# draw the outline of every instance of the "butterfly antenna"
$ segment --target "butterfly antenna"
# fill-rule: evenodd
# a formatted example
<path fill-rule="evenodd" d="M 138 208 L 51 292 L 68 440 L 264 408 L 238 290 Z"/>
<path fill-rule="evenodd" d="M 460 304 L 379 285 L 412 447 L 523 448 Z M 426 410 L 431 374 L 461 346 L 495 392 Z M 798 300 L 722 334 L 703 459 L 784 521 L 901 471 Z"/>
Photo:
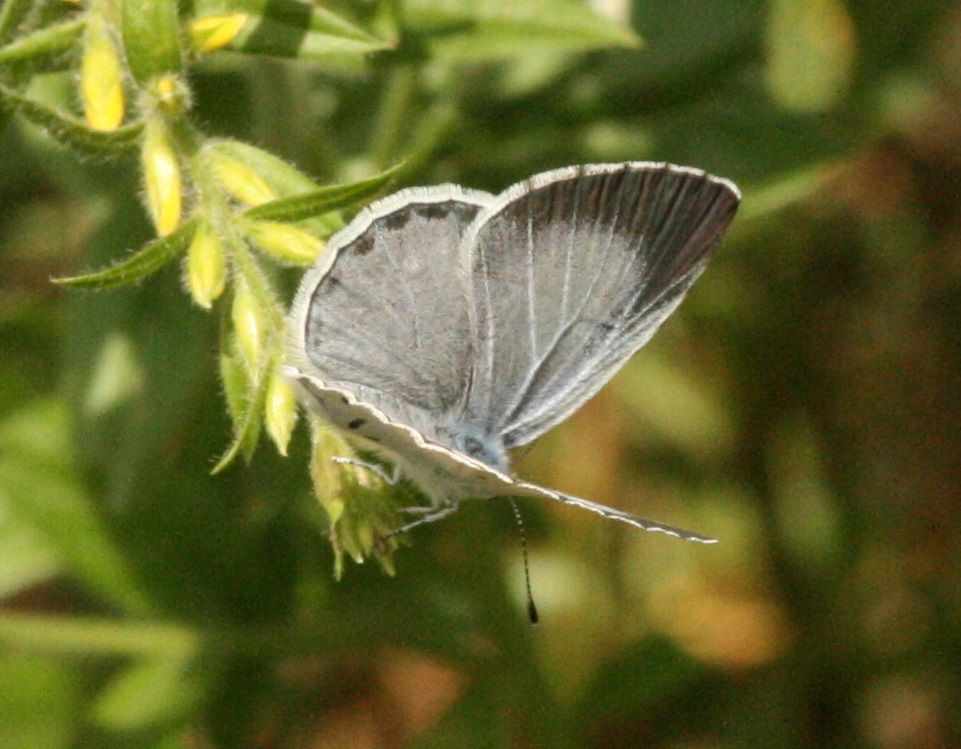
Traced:
<path fill-rule="evenodd" d="M 527 535 L 526 529 L 520 509 L 514 498 L 509 498 L 510 503 L 518 529 L 521 542 L 526 590 L 527 606 L 528 617 L 531 625 L 536 626 L 539 622 L 539 615 L 533 598 L 530 578 L 529 565 Z"/>

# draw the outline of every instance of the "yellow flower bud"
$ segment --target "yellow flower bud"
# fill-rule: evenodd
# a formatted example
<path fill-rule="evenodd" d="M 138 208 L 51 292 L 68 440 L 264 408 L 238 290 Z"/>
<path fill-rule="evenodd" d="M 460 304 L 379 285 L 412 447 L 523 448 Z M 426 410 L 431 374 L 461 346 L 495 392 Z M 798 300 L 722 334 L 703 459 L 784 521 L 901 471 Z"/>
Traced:
<path fill-rule="evenodd" d="M 286 456 L 290 438 L 297 420 L 297 407 L 295 395 L 291 386 L 284 378 L 276 368 L 271 374 L 267 387 L 265 407 L 265 420 L 267 431 L 281 455 Z"/>
<path fill-rule="evenodd" d="M 350 481 L 346 476 L 347 468 L 333 462 L 331 458 L 335 456 L 345 456 L 351 452 L 345 441 L 330 428 L 313 419 L 311 425 L 313 447 L 310 465 L 310 473 L 315 493 L 330 520 L 332 527 L 336 527 L 343 515 L 346 505 L 343 495 L 345 484 Z"/>
<path fill-rule="evenodd" d="M 156 105 L 169 115 L 182 115 L 189 107 L 189 90 L 180 78 L 171 74 L 164 74 L 154 79 L 151 83 L 149 90 L 155 98 Z"/>
<path fill-rule="evenodd" d="M 122 74 L 118 52 L 104 18 L 96 14 L 88 14 L 81 70 L 81 95 L 83 103 L 85 118 L 92 128 L 103 131 L 114 131 L 121 124 L 124 114 L 124 97 L 122 85 Z"/>
<path fill-rule="evenodd" d="M 366 551 L 363 546 L 363 542 L 359 537 L 357 533 L 358 526 L 352 523 L 348 524 L 341 522 L 337 528 L 337 540 L 341 551 L 346 552 L 353 560 L 357 564 L 361 564 L 365 561 Z"/>
<path fill-rule="evenodd" d="M 227 46 L 236 38 L 249 18 L 248 14 L 244 13 L 214 15 L 196 19 L 191 22 L 189 28 L 192 43 L 197 50 L 205 53 L 209 53 Z"/>
<path fill-rule="evenodd" d="M 264 342 L 266 335 L 266 316 L 258 301 L 246 282 L 239 280 L 236 285 L 232 309 L 232 322 L 237 338 L 238 345 L 248 371 L 254 374 L 258 370 Z"/>
<path fill-rule="evenodd" d="M 208 309 L 224 290 L 226 281 L 226 259 L 223 247 L 217 235 L 207 223 L 203 222 L 198 227 L 193 237 L 187 253 L 186 282 L 192 297 L 197 304 Z"/>
<path fill-rule="evenodd" d="M 240 420 L 244 411 L 244 406 L 250 387 L 250 381 L 243 363 L 235 353 L 223 353 L 220 358 L 220 372 L 226 400 L 231 418 L 235 424 Z"/>
<path fill-rule="evenodd" d="M 166 126 L 162 119 L 155 117 L 147 121 L 141 155 L 146 188 L 148 208 L 159 236 L 166 236 L 175 230 L 180 223 L 182 206 L 182 187 L 179 163 L 171 142 Z"/>
<path fill-rule="evenodd" d="M 325 241 L 294 225 L 270 221 L 247 221 L 244 226 L 246 234 L 256 247 L 278 261 L 310 267 L 327 246 Z"/>
<path fill-rule="evenodd" d="M 219 151 L 214 151 L 209 154 L 209 162 L 217 179 L 229 194 L 238 201 L 247 205 L 253 206 L 274 200 L 278 196 L 263 178 L 241 161 L 234 159 Z"/>

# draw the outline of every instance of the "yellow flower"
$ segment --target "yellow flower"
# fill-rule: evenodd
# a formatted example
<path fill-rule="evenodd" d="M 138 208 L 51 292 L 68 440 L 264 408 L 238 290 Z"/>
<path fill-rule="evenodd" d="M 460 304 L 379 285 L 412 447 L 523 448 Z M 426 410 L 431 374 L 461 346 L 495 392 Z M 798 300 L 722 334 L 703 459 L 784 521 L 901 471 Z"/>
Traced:
<path fill-rule="evenodd" d="M 266 337 L 266 316 L 258 301 L 246 282 L 239 280 L 236 285 L 232 309 L 232 321 L 237 338 L 238 345 L 248 371 L 252 374 L 258 372 L 264 342 Z"/>
<path fill-rule="evenodd" d="M 191 39 L 195 48 L 204 53 L 209 53 L 227 46 L 234 41 L 250 17 L 245 13 L 215 15 L 194 19 L 190 24 L 189 28 Z"/>
<path fill-rule="evenodd" d="M 187 270 L 186 277 L 188 288 L 192 297 L 200 306 L 208 309 L 224 290 L 226 281 L 226 259 L 223 247 L 217 235 L 207 223 L 202 222 L 194 235 L 187 253 Z"/>
<path fill-rule="evenodd" d="M 208 156 L 209 163 L 217 179 L 224 188 L 232 197 L 248 206 L 253 206 L 274 200 L 278 196 L 264 179 L 242 162 L 227 155 L 220 151 L 211 151 Z"/>
<path fill-rule="evenodd" d="M 100 15 L 88 14 L 81 70 L 81 94 L 85 117 L 92 128 L 103 131 L 114 131 L 122 122 L 125 108 L 120 61 L 118 53 L 105 20 Z"/>
<path fill-rule="evenodd" d="M 279 453 L 286 456 L 288 446 L 297 418 L 297 407 L 295 395 L 291 386 L 276 368 L 271 374 L 267 387 L 265 409 L 265 421 L 267 430 Z"/>
<path fill-rule="evenodd" d="M 326 247 L 325 241 L 296 226 L 284 223 L 269 221 L 252 221 L 245 222 L 244 228 L 248 237 L 256 247 L 279 261 L 304 266 L 312 265 Z"/>
<path fill-rule="evenodd" d="M 166 236 L 175 230 L 180 223 L 182 207 L 182 187 L 179 163 L 171 142 L 167 127 L 161 118 L 155 117 L 147 120 L 141 155 L 146 188 L 148 209 L 159 236 Z"/>

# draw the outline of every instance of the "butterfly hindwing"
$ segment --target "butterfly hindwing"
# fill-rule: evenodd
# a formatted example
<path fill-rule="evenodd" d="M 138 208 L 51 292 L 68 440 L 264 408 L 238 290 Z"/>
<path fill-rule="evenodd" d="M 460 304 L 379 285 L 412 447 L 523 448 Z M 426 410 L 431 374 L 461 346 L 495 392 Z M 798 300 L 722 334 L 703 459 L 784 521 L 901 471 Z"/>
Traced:
<path fill-rule="evenodd" d="M 630 514 L 613 508 L 511 477 L 457 451 L 431 441 L 404 421 L 396 422 L 371 404 L 362 402 L 350 391 L 330 386 L 310 375 L 289 367 L 286 374 L 297 385 L 302 397 L 312 409 L 334 423 L 346 426 L 346 431 L 366 442 L 389 459 L 400 463 L 408 477 L 414 480 L 436 505 L 455 504 L 462 499 L 512 496 L 551 500 L 582 508 L 647 531 L 658 532 L 693 541 L 713 543 L 714 539 Z"/>
<path fill-rule="evenodd" d="M 468 314 L 469 264 L 461 255 L 460 243 L 464 231 L 492 196 L 446 184 L 438 187 L 406 190 L 373 204 L 330 240 L 325 258 L 307 275 L 294 302 L 290 328 L 292 365 L 330 384 L 351 390 L 360 398 L 395 416 L 418 409 L 428 414 L 442 413 L 460 399 L 469 370 L 470 351 Z"/>

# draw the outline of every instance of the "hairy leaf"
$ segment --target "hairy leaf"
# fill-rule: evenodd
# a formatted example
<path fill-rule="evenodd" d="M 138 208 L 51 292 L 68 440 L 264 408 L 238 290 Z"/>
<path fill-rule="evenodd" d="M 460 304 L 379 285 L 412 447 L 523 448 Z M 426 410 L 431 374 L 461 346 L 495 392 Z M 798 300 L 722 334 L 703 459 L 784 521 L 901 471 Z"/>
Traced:
<path fill-rule="evenodd" d="M 9 108 L 18 112 L 32 123 L 42 128 L 56 140 L 67 147 L 85 154 L 97 156 L 107 156 L 120 154 L 137 147 L 143 128 L 142 123 L 133 123 L 109 132 L 95 130 L 81 120 L 46 104 L 18 93 L 10 88 L 0 85 L 0 100 Z"/>
<path fill-rule="evenodd" d="M 77 20 L 73 20 L 47 27 L 18 38 L 0 49 L 0 64 L 28 60 L 55 55 L 71 47 L 84 29 L 84 22 Z"/>
<path fill-rule="evenodd" d="M 390 43 L 375 37 L 329 10 L 294 0 L 199 0 L 196 5 L 196 15 L 204 16 L 220 13 L 245 12 L 252 17 L 228 48 L 238 51 L 287 57 L 308 58 L 360 55 L 389 48 Z"/>
<path fill-rule="evenodd" d="M 98 271 L 78 276 L 53 279 L 55 283 L 67 286 L 90 289 L 105 289 L 136 282 L 157 271 L 187 247 L 197 226 L 197 219 L 191 219 L 168 236 L 151 241 L 140 251 L 113 265 Z"/>
<path fill-rule="evenodd" d="M 373 177 L 355 182 L 329 186 L 257 206 L 248 210 L 246 214 L 250 218 L 279 221 L 296 221 L 318 216 L 331 211 L 349 207 L 375 194 L 395 177 L 406 164 L 402 162 Z"/>
<path fill-rule="evenodd" d="M 405 5 L 404 19 L 409 28 L 428 35 L 428 46 L 438 56 L 459 59 L 478 60 L 530 54 L 534 45 L 558 49 L 582 50 L 607 47 L 638 47 L 640 38 L 628 28 L 595 12 L 586 4 L 577 0 L 517 0 L 508 3 L 494 0 L 410 0 Z"/>

